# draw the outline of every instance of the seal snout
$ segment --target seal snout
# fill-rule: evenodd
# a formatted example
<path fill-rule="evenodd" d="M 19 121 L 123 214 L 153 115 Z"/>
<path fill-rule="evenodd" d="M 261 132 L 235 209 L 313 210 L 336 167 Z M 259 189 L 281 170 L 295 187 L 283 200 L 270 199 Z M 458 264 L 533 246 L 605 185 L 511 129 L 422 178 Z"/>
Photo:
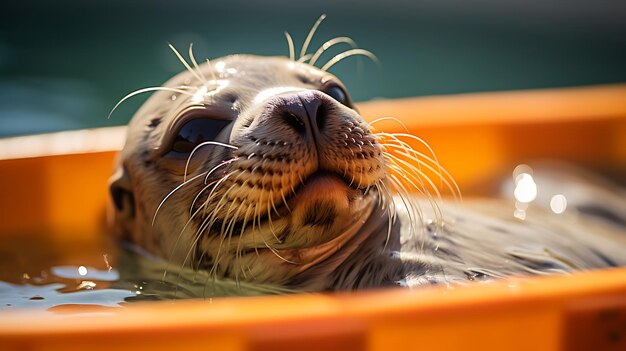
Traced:
<path fill-rule="evenodd" d="M 322 93 L 318 91 L 307 90 L 279 97 L 281 99 L 276 103 L 277 109 L 276 114 L 283 123 L 288 126 L 299 136 L 306 139 L 309 144 L 314 145 L 319 155 L 319 145 L 320 135 L 323 131 L 328 117 L 328 105 L 333 102 Z"/>

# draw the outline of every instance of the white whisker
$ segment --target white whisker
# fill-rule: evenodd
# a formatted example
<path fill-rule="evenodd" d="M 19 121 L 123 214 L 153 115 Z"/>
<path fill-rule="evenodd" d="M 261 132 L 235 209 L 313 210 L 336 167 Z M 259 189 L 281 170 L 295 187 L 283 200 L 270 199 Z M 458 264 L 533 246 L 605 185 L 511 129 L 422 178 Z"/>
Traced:
<path fill-rule="evenodd" d="M 187 159 L 187 161 L 185 165 L 184 175 L 184 179 L 186 178 L 190 161 L 197 150 L 207 145 L 211 145 L 220 146 L 236 150 L 239 148 L 237 147 L 229 144 L 213 141 L 207 141 L 199 144 L 193 149 Z M 237 158 L 232 159 L 236 161 Z"/>
<path fill-rule="evenodd" d="M 301 49 L 300 56 L 301 59 L 306 53 L 308 47 L 318 27 L 321 23 L 326 17 L 326 15 L 322 14 L 315 23 L 309 32 L 305 40 Z"/>
<path fill-rule="evenodd" d="M 288 32 L 285 31 L 284 34 L 286 38 L 288 44 L 289 54 L 289 59 L 292 61 L 296 60 L 295 59 L 295 49 L 292 37 L 291 36 Z"/>
<path fill-rule="evenodd" d="M 337 44 L 341 43 L 345 43 L 349 44 L 352 48 L 356 48 L 357 46 L 355 42 L 351 38 L 347 37 L 338 37 L 327 41 L 312 55 L 309 64 L 313 66 L 322 54 L 331 47 Z"/>
<path fill-rule="evenodd" d="M 203 82 L 206 80 L 203 80 L 201 76 L 191 68 L 191 67 L 178 51 L 171 43 L 167 43 L 170 48 L 175 54 L 180 61 L 191 74 L 199 80 L 199 81 Z"/>
<path fill-rule="evenodd" d="M 191 60 L 194 67 L 198 75 L 202 78 L 202 82 L 206 82 L 207 80 L 200 68 L 194 56 L 193 51 L 193 43 L 190 43 L 189 48 L 189 52 L 188 52 L 190 60 Z"/>
<path fill-rule="evenodd" d="M 156 210 L 152 220 L 152 226 L 154 226 L 159 211 L 168 198 L 172 196 L 174 193 L 185 185 L 200 177 L 205 175 L 206 172 L 197 175 L 184 182 L 180 184 L 167 194 L 164 198 L 159 204 Z"/>
<path fill-rule="evenodd" d="M 139 89 L 130 93 L 125 96 L 113 107 L 108 116 L 107 119 L 109 119 L 115 110 L 124 102 L 130 98 L 140 94 L 148 92 L 161 91 L 165 91 L 178 93 L 187 95 L 191 96 L 193 94 L 183 89 L 188 89 L 191 87 L 185 86 L 181 86 L 177 87 L 150 87 Z"/>
<path fill-rule="evenodd" d="M 324 65 L 321 68 L 322 71 L 326 71 L 334 65 L 344 59 L 348 57 L 357 55 L 364 56 L 368 57 L 374 62 L 378 64 L 379 62 L 378 58 L 374 54 L 367 50 L 363 49 L 352 49 L 339 54 L 338 54 L 331 59 Z"/>
<path fill-rule="evenodd" d="M 409 131 L 408 127 L 400 120 L 396 118 L 387 116 L 388 117 L 381 117 L 369 122 L 368 123 L 369 126 L 373 126 L 375 124 L 383 121 L 388 120 L 396 122 L 402 126 L 406 133 L 410 132 Z"/>

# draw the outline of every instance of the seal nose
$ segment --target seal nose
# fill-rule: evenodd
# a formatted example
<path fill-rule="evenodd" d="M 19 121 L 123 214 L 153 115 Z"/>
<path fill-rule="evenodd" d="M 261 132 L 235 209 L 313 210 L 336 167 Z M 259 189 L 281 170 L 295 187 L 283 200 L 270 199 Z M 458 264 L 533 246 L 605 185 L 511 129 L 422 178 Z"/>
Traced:
<path fill-rule="evenodd" d="M 325 126 L 326 118 L 326 100 L 321 92 L 313 91 L 304 91 L 284 96 L 283 99 L 283 105 L 281 109 L 280 117 L 283 122 L 303 137 L 310 133 L 315 141 L 318 139 L 318 135 L 322 132 Z"/>

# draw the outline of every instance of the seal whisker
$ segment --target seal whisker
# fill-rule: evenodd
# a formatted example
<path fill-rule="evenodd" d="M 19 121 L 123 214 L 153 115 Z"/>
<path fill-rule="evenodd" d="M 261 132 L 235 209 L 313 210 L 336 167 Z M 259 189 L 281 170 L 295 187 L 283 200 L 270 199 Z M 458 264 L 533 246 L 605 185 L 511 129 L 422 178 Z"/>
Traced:
<path fill-rule="evenodd" d="M 395 134 L 383 133 L 376 133 L 377 137 L 382 138 L 388 138 L 391 140 L 382 140 L 380 141 L 383 146 L 393 148 L 402 151 L 395 151 L 404 156 L 410 158 L 418 164 L 418 168 L 421 169 L 422 164 L 439 177 L 440 182 L 440 186 L 442 189 L 445 182 L 447 187 L 456 200 L 462 200 L 462 198 L 460 190 L 454 179 L 445 168 L 442 167 L 432 149 L 422 140 L 418 138 L 416 140 L 427 147 L 433 156 L 433 159 L 414 149 L 407 143 L 396 137 Z M 424 161 L 429 162 L 436 166 L 438 170 L 436 170 Z"/>
<path fill-rule="evenodd" d="M 167 43 L 170 48 L 175 54 L 179 60 L 190 73 L 200 81 L 204 83 L 205 82 L 200 75 L 191 68 L 191 67 L 178 51 L 171 43 Z"/>
<path fill-rule="evenodd" d="M 407 214 L 409 217 L 409 234 L 415 238 L 419 240 L 415 235 L 416 234 L 415 229 L 418 225 L 422 226 L 423 222 L 423 214 L 419 206 L 408 199 L 410 199 L 410 193 L 399 179 L 395 175 L 391 174 L 389 176 L 390 182 L 395 188 L 399 198 L 407 210 Z"/>
<path fill-rule="evenodd" d="M 306 38 L 301 49 L 300 55 L 300 59 L 301 58 L 305 55 L 309 45 L 318 27 L 321 23 L 326 17 L 326 15 L 322 14 L 313 25 Z"/>
<path fill-rule="evenodd" d="M 200 233 L 206 230 L 210 230 L 215 223 L 217 219 L 217 213 L 227 204 L 223 202 L 224 198 L 223 196 L 215 207 L 212 214 L 204 220 L 198 230 Z M 213 264 L 209 272 L 209 275 L 214 275 L 213 279 L 214 283 L 217 276 L 217 271 L 218 267 L 221 262 L 222 258 L 222 248 L 224 244 L 225 237 L 224 235 L 220 235 L 217 252 L 213 261 Z"/>
<path fill-rule="evenodd" d="M 233 174 L 236 172 L 234 171 L 231 172 L 220 179 L 217 182 L 212 189 L 204 203 L 205 211 L 206 214 L 206 209 L 209 203 L 212 199 L 216 189 L 218 189 L 221 185 L 223 183 Z"/>
<path fill-rule="evenodd" d="M 240 250 L 241 244 L 241 231 L 237 240 L 237 244 L 235 252 L 235 265 L 239 265 L 241 271 L 245 279 L 247 276 L 243 267 L 242 263 L 241 248 Z M 237 210 L 231 220 L 229 224 L 228 230 L 229 244 L 234 232 L 235 227 L 235 223 L 243 206 L 243 202 L 240 202 L 237 207 Z M 238 283 L 239 281 L 239 271 L 235 271 L 235 278 Z"/>
<path fill-rule="evenodd" d="M 270 198 L 271 207 L 274 211 L 276 214 L 276 215 L 280 216 L 280 214 L 277 209 L 275 204 L 273 194 L 273 190 L 271 190 L 269 200 Z"/>
<path fill-rule="evenodd" d="M 233 200 L 230 205 L 224 218 L 225 218 L 222 224 L 222 235 L 226 235 L 228 237 L 228 241 L 227 245 L 230 247 L 232 236 L 233 230 L 239 214 L 241 207 L 241 202 L 238 200 Z"/>
<path fill-rule="evenodd" d="M 195 233 L 193 237 L 192 238 L 192 242 L 182 263 L 181 262 L 181 267 L 185 267 L 187 263 L 187 262 L 191 256 L 192 252 L 195 252 L 196 248 L 196 247 L 201 236 L 201 233 Z M 179 282 L 182 277 L 182 270 L 178 273 L 177 279 Z M 194 276 L 194 281 L 195 279 L 195 274 Z"/>
<path fill-rule="evenodd" d="M 386 183 L 388 182 L 382 182 L 382 180 L 379 184 L 382 189 L 383 189 L 385 194 L 387 194 L 386 199 L 387 197 L 387 200 L 386 205 L 388 210 L 393 211 L 393 220 L 395 221 L 396 214 L 395 203 L 393 199 L 393 195 L 391 189 L 389 188 L 389 184 Z"/>
<path fill-rule="evenodd" d="M 374 63 L 379 64 L 379 60 L 374 54 L 367 50 L 358 48 L 356 49 L 351 49 L 344 52 L 336 55 L 320 68 L 322 71 L 326 71 L 334 65 L 339 62 L 348 57 L 358 55 L 367 57 L 371 59 Z"/>
<path fill-rule="evenodd" d="M 190 206 L 190 213 L 189 211 L 190 217 L 193 212 L 193 210 L 195 207 L 196 203 L 202 194 L 211 187 L 215 185 L 218 181 L 219 180 L 214 180 L 214 181 L 204 186 L 195 196 Z M 198 209 L 200 209 L 204 206 L 200 205 L 202 206 L 198 206 Z"/>
<path fill-rule="evenodd" d="M 409 133 L 409 130 L 407 126 L 400 120 L 394 117 L 388 116 L 384 117 L 378 118 L 372 121 L 367 122 L 368 125 L 374 129 L 376 129 L 372 126 L 375 124 L 383 121 L 388 120 L 396 122 L 401 126 L 402 126 L 406 133 Z"/>
<path fill-rule="evenodd" d="M 238 236 L 239 238 L 237 249 L 239 253 L 239 259 L 243 261 L 243 254 L 240 249 L 240 247 L 241 241 L 245 233 L 248 218 L 248 214 L 250 207 L 250 205 L 247 206 L 244 215 L 244 219 L 242 223 L 241 229 Z M 249 277 L 254 280 L 255 278 L 254 274 L 252 271 L 250 264 L 248 264 L 244 268 L 241 262 L 240 265 L 241 269 L 244 274 L 244 277 Z M 242 202 L 241 206 L 243 206 L 245 203 Z M 248 272 L 248 274 L 246 274 L 246 269 Z M 255 251 L 257 251 L 256 249 L 255 247 Z"/>
<path fill-rule="evenodd" d="M 382 182 L 376 182 L 374 185 L 376 188 L 379 194 L 381 195 L 380 200 L 379 206 L 382 210 L 386 210 L 387 200 L 387 193 L 385 192 L 383 192 L 382 186 L 380 183 Z"/>
<path fill-rule="evenodd" d="M 199 207 L 196 211 L 191 214 L 189 219 L 186 222 L 180 231 L 175 242 L 170 251 L 168 263 L 164 272 L 163 279 L 164 280 L 166 276 L 169 267 L 169 263 L 175 251 L 182 236 L 186 229 L 192 222 L 195 217 L 199 214 L 203 207 Z M 199 237 L 201 231 L 199 230 L 194 233 L 194 237 Z M 194 248 L 198 239 L 194 240 L 190 250 Z M 185 262 L 181 265 L 184 267 Z"/>
<path fill-rule="evenodd" d="M 284 205 L 287 209 L 290 214 L 292 212 L 288 204 L 284 194 L 284 190 L 283 192 L 281 187 L 281 189 L 280 194 Z"/>
<path fill-rule="evenodd" d="M 432 171 L 437 174 L 438 174 L 441 181 L 442 177 L 442 171 L 443 169 L 440 164 L 436 155 L 430 146 L 422 139 L 417 137 L 409 139 L 415 140 L 425 146 L 429 150 L 432 157 L 431 158 L 420 152 L 412 148 L 408 143 L 403 141 L 398 138 L 398 136 L 406 137 L 411 134 L 399 133 L 392 133 L 388 135 L 399 145 L 399 147 L 402 149 L 413 154 L 415 157 L 415 159 L 423 160 L 422 159 L 429 161 L 438 167 L 439 171 Z M 420 168 L 421 170 L 421 163 Z"/>
<path fill-rule="evenodd" d="M 208 67 L 209 67 L 209 71 L 211 75 L 211 77 L 213 81 L 218 81 L 217 76 L 209 58 L 206 58 L 205 60 Z"/>
<path fill-rule="evenodd" d="M 215 145 L 233 149 L 239 149 L 232 145 L 224 143 L 213 141 L 207 141 L 197 145 L 191 152 L 187 159 L 184 170 L 183 180 L 185 180 L 187 175 L 188 171 L 189 164 L 194 154 L 198 149 L 207 145 Z M 219 165 L 208 173 L 207 178 L 209 174 L 210 175 L 213 170 L 221 166 L 232 162 L 238 159 L 236 157 L 229 160 L 224 161 Z"/>
<path fill-rule="evenodd" d="M 156 219 L 160 209 L 170 196 L 172 196 L 174 193 L 185 185 L 200 177 L 205 175 L 206 172 L 199 174 L 191 178 L 187 181 L 185 181 L 177 186 L 164 197 L 162 201 L 158 205 L 152 220 L 152 226 L 154 226 Z"/>
<path fill-rule="evenodd" d="M 142 94 L 148 92 L 161 91 L 165 91 L 174 92 L 182 94 L 191 96 L 193 94 L 183 89 L 188 89 L 191 87 L 185 86 L 179 86 L 177 87 L 148 87 L 136 90 L 128 94 L 118 101 L 111 110 L 108 115 L 107 119 L 109 120 L 113 113 L 122 103 L 131 98 L 137 95 Z"/>
<path fill-rule="evenodd" d="M 312 54 L 305 54 L 305 55 L 301 57 L 296 61 L 302 63 L 311 58 L 312 56 Z"/>
<path fill-rule="evenodd" d="M 256 207 L 253 203 L 249 203 L 247 211 L 251 211 L 252 217 L 252 236 L 251 240 L 253 244 L 254 250 L 256 254 L 257 257 L 259 257 L 259 253 L 258 248 L 256 243 L 255 232 L 255 225 L 257 210 L 256 212 Z"/>
<path fill-rule="evenodd" d="M 385 184 L 385 182 L 381 179 L 375 183 L 379 197 L 382 201 L 384 205 L 380 208 L 387 213 L 388 221 L 387 227 L 387 231 L 384 246 L 383 244 L 382 253 L 386 250 L 387 246 L 390 241 L 393 228 L 393 225 L 396 221 L 396 213 L 395 204 L 393 200 L 393 196 Z M 385 207 L 385 203 L 390 204 Z"/>
<path fill-rule="evenodd" d="M 183 261 L 182 266 L 185 266 L 187 261 L 189 258 L 191 253 L 195 250 L 195 246 L 196 246 L 201 236 L 203 231 L 209 228 L 204 228 L 201 225 L 194 235 L 194 240 L 193 240 L 189 250 Z M 186 227 L 189 222 L 190 224 L 196 214 L 200 211 L 201 207 L 200 206 L 194 215 L 187 222 L 183 228 L 183 232 Z M 212 226 L 211 222 L 208 223 Z M 182 235 L 182 230 L 181 233 Z"/>
<path fill-rule="evenodd" d="M 202 82 L 206 82 L 207 80 L 203 73 L 200 69 L 198 64 L 194 56 L 193 51 L 193 43 L 190 43 L 189 48 L 188 54 L 190 59 L 191 60 L 197 74 L 202 78 Z"/>
<path fill-rule="evenodd" d="M 293 40 L 290 34 L 286 31 L 285 30 L 284 34 L 286 38 L 288 45 L 289 54 L 289 58 L 291 61 L 295 61 L 295 49 Z"/>
<path fill-rule="evenodd" d="M 459 187 L 449 173 L 442 168 L 440 168 L 440 172 L 432 167 L 428 163 L 424 162 L 416 157 L 405 152 L 406 151 L 397 151 L 397 153 L 408 158 L 420 165 L 423 166 L 433 173 L 437 174 L 440 179 L 446 186 L 446 187 L 455 198 L 456 199 L 461 198 L 460 191 Z M 401 148 L 401 150 L 406 150 L 402 148 Z"/>
<path fill-rule="evenodd" d="M 280 253 L 276 249 L 271 246 L 263 239 L 265 246 L 278 258 L 283 261 L 287 263 L 296 265 L 300 264 L 300 263 L 293 261 L 287 259 L 280 255 Z"/>
<path fill-rule="evenodd" d="M 400 141 L 404 145 L 406 145 L 406 151 L 414 153 L 431 162 L 438 167 L 439 172 L 434 173 L 445 174 L 451 182 L 454 187 L 456 191 L 452 191 L 452 194 L 462 200 L 461 192 L 453 177 L 449 173 L 445 168 L 443 168 L 439 162 L 437 157 L 434 151 L 424 140 L 418 137 L 411 134 L 403 133 L 387 133 L 387 136 L 391 137 L 395 140 Z M 423 154 L 418 152 L 407 144 L 401 141 L 398 137 L 403 137 L 414 140 L 423 145 L 428 149 L 433 158 L 432 159 Z"/>
<path fill-rule="evenodd" d="M 426 197 L 435 212 L 437 218 L 439 219 L 443 218 L 443 214 L 438 204 L 438 200 L 440 203 L 442 200 L 439 192 L 432 181 L 427 177 L 423 175 L 419 179 L 415 175 L 410 172 L 404 172 L 403 167 L 394 165 L 394 170 L 398 173 L 403 176 L 404 181 L 408 182 L 411 186 Z M 422 177 L 426 179 L 426 180 L 435 191 L 437 196 L 437 201 L 435 201 L 428 190 L 424 184 L 421 180 Z M 414 180 L 420 184 L 419 186 L 412 181 Z M 405 167 L 413 167 L 410 165 L 405 165 Z M 412 170 L 415 172 L 419 172 L 418 170 Z"/>
<path fill-rule="evenodd" d="M 269 205 L 269 198 L 268 201 L 267 208 L 267 212 L 269 227 L 270 231 L 278 244 L 282 244 L 282 240 L 279 239 L 275 232 L 273 223 L 271 217 L 271 208 Z"/>
<path fill-rule="evenodd" d="M 218 245 L 217 251 L 215 255 L 210 269 L 209 272 L 210 275 L 218 273 L 217 272 L 218 267 L 221 260 L 221 256 L 224 238 L 223 236 L 220 236 L 220 239 Z M 210 230 L 215 222 L 213 220 L 211 221 L 206 221 L 206 224 L 203 224 L 204 230 Z"/>
<path fill-rule="evenodd" d="M 311 57 L 309 64 L 313 66 L 315 65 L 315 63 L 324 52 L 333 46 L 340 43 L 345 43 L 349 44 L 353 48 L 357 48 L 357 46 L 353 39 L 349 37 L 337 37 L 327 41 L 323 44 L 320 47 Z"/>
<path fill-rule="evenodd" d="M 212 173 L 213 172 L 223 166 L 225 166 L 229 165 L 235 161 L 238 160 L 238 157 L 234 157 L 234 158 L 227 160 L 222 161 L 222 163 L 216 166 L 206 175 L 204 180 L 205 184 L 208 182 L 209 178 Z M 239 178 L 240 174 L 236 177 Z"/>
<path fill-rule="evenodd" d="M 417 168 L 413 164 L 402 159 L 387 152 L 382 152 L 386 160 L 397 165 L 394 169 L 405 179 L 413 185 L 416 190 L 421 190 L 424 195 L 430 196 L 430 192 L 426 185 L 427 183 L 435 193 L 437 200 L 441 201 L 441 195 L 437 187 L 424 172 Z M 407 167 L 411 171 L 409 172 L 404 171 Z M 411 180 L 419 183 L 419 187 Z"/>
<path fill-rule="evenodd" d="M 399 142 L 407 145 L 411 149 L 412 149 L 409 145 L 398 138 L 399 137 L 403 137 L 414 140 L 426 147 L 434 159 L 433 163 L 439 164 L 438 160 L 434 151 L 427 142 L 420 138 L 414 135 L 406 133 L 390 133 L 380 132 L 374 134 L 389 137 Z"/>

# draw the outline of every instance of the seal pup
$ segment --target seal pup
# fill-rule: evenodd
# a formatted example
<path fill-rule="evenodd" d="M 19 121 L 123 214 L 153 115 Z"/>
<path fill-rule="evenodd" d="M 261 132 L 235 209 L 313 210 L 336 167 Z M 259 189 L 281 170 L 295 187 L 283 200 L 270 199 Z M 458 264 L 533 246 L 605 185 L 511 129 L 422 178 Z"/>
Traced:
<path fill-rule="evenodd" d="M 301 51 L 301 58 L 296 61 L 290 36 L 290 57 L 228 56 L 198 65 L 189 49 L 191 65 L 174 49 L 187 69 L 160 87 L 143 89 L 121 100 L 145 91 L 155 91 L 129 122 L 126 144 L 121 151 L 109 187 L 114 206 L 112 228 L 117 235 L 175 264 L 206 271 L 213 277 L 307 291 L 338 290 L 399 285 L 416 285 L 462 282 L 518 274 L 541 274 L 626 264 L 625 243 L 619 229 L 591 221 L 552 223 L 548 214 L 537 209 L 537 215 L 521 223 L 513 221 L 508 211 L 505 215 L 500 202 L 476 202 L 451 205 L 439 199 L 437 185 L 426 176 L 425 169 L 438 176 L 452 193 L 459 193 L 453 181 L 433 157 L 412 149 L 399 136 L 378 131 L 360 116 L 342 82 L 326 70 L 346 56 L 370 53 L 354 48 L 336 56 L 320 68 L 314 66 L 324 48 L 346 40 L 337 37 L 312 54 L 305 53 L 311 33 Z"/>

